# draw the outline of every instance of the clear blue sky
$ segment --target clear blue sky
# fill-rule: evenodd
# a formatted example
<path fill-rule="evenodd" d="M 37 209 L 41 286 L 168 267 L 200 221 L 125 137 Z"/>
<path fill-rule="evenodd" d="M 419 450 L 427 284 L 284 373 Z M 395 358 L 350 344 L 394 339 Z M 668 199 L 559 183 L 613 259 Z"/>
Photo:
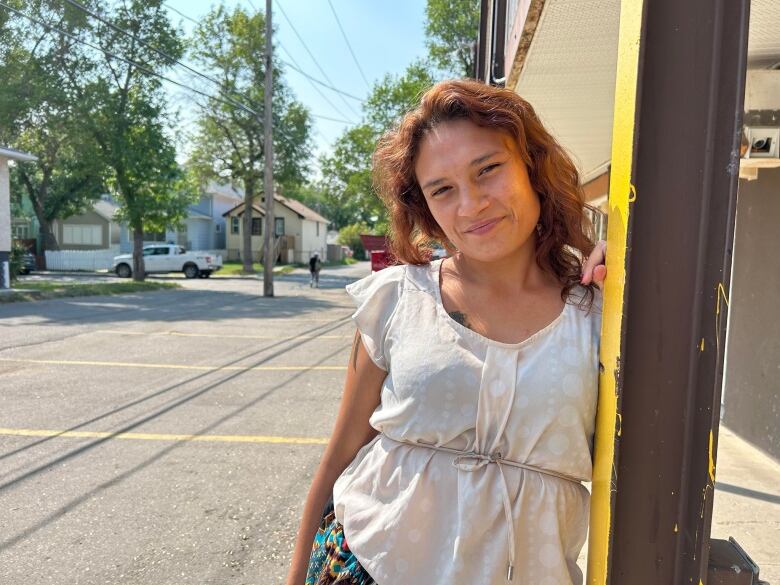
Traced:
<path fill-rule="evenodd" d="M 362 69 L 371 84 L 388 73 L 399 74 L 416 58 L 424 56 L 424 20 L 425 0 L 331 0 Z M 351 56 L 327 0 L 274 0 L 273 22 L 277 32 L 276 45 L 279 57 L 290 62 L 289 52 L 302 70 L 316 78 L 325 81 L 322 74 L 281 12 L 282 8 L 326 74 L 337 88 L 361 98 L 365 97 L 369 90 Z M 310 82 L 294 70 L 286 68 L 285 78 L 299 100 L 314 114 L 358 122 L 362 114 L 360 103 L 349 98 L 342 99 L 333 91 L 320 87 L 333 105 L 329 104 L 312 86 Z M 327 151 L 346 126 L 342 123 L 316 118 L 314 138 L 318 152 Z M 169 5 L 196 20 L 207 12 L 216 3 L 212 0 L 166 0 Z M 264 12 L 266 0 L 223 0 L 227 6 L 243 5 L 249 10 L 252 5 Z M 194 25 L 171 10 L 171 19 L 189 32 Z"/>

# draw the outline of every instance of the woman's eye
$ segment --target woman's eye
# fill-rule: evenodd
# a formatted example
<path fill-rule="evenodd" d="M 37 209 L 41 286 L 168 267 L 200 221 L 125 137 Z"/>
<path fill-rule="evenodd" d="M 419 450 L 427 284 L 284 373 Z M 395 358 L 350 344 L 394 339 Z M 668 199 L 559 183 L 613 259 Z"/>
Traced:
<path fill-rule="evenodd" d="M 431 193 L 431 196 L 434 197 L 443 193 L 450 189 L 449 185 L 438 189 Z"/>
<path fill-rule="evenodd" d="M 495 163 L 490 165 L 489 165 L 481 169 L 479 175 L 483 175 L 491 171 L 501 165 L 499 164 L 501 163 Z"/>

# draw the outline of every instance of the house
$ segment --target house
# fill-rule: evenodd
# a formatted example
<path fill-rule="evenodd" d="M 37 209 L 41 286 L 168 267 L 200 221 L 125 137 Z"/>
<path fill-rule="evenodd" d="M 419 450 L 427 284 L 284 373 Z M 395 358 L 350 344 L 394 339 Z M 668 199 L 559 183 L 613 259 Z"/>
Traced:
<path fill-rule="evenodd" d="M 226 249 L 226 229 L 224 213 L 239 203 L 243 200 L 243 193 L 229 184 L 212 181 L 206 185 L 197 202 L 188 207 L 187 217 L 179 229 L 169 229 L 164 232 L 145 234 L 144 241 L 149 243 L 158 242 L 174 242 L 190 250 L 209 250 L 220 251 Z M 132 235 L 129 230 L 123 227 L 121 238 L 120 248 L 124 254 L 132 251 Z"/>
<path fill-rule="evenodd" d="M 94 202 L 91 209 L 63 220 L 55 220 L 52 225 L 54 235 L 61 250 L 102 250 L 119 247 L 122 227 L 116 218 L 119 207 L 109 196 Z"/>
<path fill-rule="evenodd" d="M 274 198 L 275 230 L 275 237 L 284 237 L 282 245 L 286 252 L 281 252 L 282 261 L 305 263 L 315 251 L 325 258 L 327 250 L 327 227 L 330 221 L 296 200 L 287 198 L 277 194 Z M 243 215 L 246 207 L 243 202 L 224 213 L 227 224 L 227 260 L 240 260 L 243 243 Z M 266 198 L 261 197 L 261 203 L 252 206 L 252 250 L 255 261 L 259 261 L 262 255 L 265 211 L 263 204 Z"/>
<path fill-rule="evenodd" d="M 10 187 L 8 161 L 20 161 L 25 162 L 38 160 L 35 156 L 9 148 L 0 147 L 0 289 L 10 288 L 10 257 L 12 233 L 11 233 Z"/>

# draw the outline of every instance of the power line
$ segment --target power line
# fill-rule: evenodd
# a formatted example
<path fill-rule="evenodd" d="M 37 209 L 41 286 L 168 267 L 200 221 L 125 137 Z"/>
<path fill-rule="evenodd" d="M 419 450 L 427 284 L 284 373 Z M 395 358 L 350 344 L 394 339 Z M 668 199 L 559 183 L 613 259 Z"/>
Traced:
<path fill-rule="evenodd" d="M 67 37 L 82 45 L 138 68 L 142 72 L 202 96 L 227 105 L 231 105 L 255 116 L 260 116 L 259 112 L 235 100 L 221 98 L 202 91 L 180 82 L 169 78 L 155 71 L 136 61 L 116 54 L 82 39 L 75 35 L 22 12 L 0 0 L 0 5 L 20 16 L 49 30 L 54 31 Z M 349 125 L 354 124 L 349 121 L 321 115 L 309 112 L 310 116 Z"/>
<path fill-rule="evenodd" d="M 345 96 L 364 104 L 363 99 L 343 91 L 339 90 L 331 85 L 329 85 L 309 75 L 299 68 L 280 58 L 280 61 L 295 71 L 314 82 L 336 92 L 341 96 Z M 289 53 L 285 48 L 285 52 Z"/>
<path fill-rule="evenodd" d="M 281 49 L 287 54 L 290 59 L 295 65 L 290 64 L 288 61 L 280 58 L 280 61 L 312 82 L 364 104 L 365 100 L 335 87 L 331 83 L 330 85 L 312 76 L 304 71 L 294 58 L 289 50 L 277 39 Z M 164 3 L 166 7 L 192 23 L 199 24 L 198 21 L 176 9 L 168 3 Z M 318 92 L 343 118 L 347 117 L 336 107 L 332 103 L 322 92 Z M 254 11 L 256 11 L 254 4 L 249 0 L 247 0 Z"/>
<path fill-rule="evenodd" d="M 104 48 L 99 47 L 55 26 L 30 16 L 14 8 L 0 0 L 0 5 L 20 16 L 47 29 L 58 33 L 70 38 L 79 44 L 83 45 L 100 52 L 110 57 L 131 65 L 148 74 L 170 83 L 198 94 L 225 104 L 234 106 L 254 115 L 259 115 L 257 112 L 241 103 L 217 97 L 167 77 L 150 69 L 144 65 L 133 60 L 115 54 Z"/>
<path fill-rule="evenodd" d="M 164 3 L 165 6 L 170 10 L 174 12 L 183 18 L 197 25 L 199 22 L 191 17 L 183 13 L 168 3 Z"/>
<path fill-rule="evenodd" d="M 125 29 L 107 20 L 102 16 L 94 12 L 75 0 L 61 0 L 80 10 L 114 30 L 131 38 L 143 46 L 152 50 L 165 59 L 169 60 L 173 64 L 179 65 L 188 71 L 218 86 L 220 93 L 230 102 L 239 107 L 239 102 L 229 95 L 220 81 L 202 72 L 197 70 L 159 49 L 142 40 L 137 38 Z"/>
<path fill-rule="evenodd" d="M 327 0 L 333 14 L 343 37 L 351 55 L 367 87 L 370 87 L 370 84 L 367 79 L 352 48 L 350 43 L 346 34 L 331 0 Z"/>
<path fill-rule="evenodd" d="M 328 97 L 314 82 L 311 78 L 307 77 L 306 78 L 309 83 L 332 108 L 342 117 L 347 118 L 347 117 Z M 299 67 L 293 56 L 291 54 L 280 42 L 280 47 L 287 55 L 291 59 L 295 65 Z M 281 61 L 287 65 L 289 65 L 287 62 Z"/>
<path fill-rule="evenodd" d="M 305 42 L 284 10 L 283 6 L 277 1 L 277 5 L 282 13 L 282 14 L 305 49 L 323 76 L 330 85 L 330 89 L 335 89 L 335 85 L 322 68 Z M 359 115 L 344 98 L 341 91 L 337 90 L 339 95 L 339 96 L 345 104 L 355 115 L 359 117 Z M 349 97 L 356 99 L 354 95 Z"/>

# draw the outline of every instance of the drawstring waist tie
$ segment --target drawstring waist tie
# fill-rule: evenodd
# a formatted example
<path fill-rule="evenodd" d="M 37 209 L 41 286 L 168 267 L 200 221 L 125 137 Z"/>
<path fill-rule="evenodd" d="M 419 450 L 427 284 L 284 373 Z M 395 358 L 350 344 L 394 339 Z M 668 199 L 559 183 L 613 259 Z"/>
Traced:
<path fill-rule="evenodd" d="M 420 441 L 399 440 L 383 435 L 392 441 L 412 446 L 416 446 L 454 455 L 456 456 L 452 462 L 453 466 L 464 472 L 472 472 L 491 464 L 495 464 L 499 470 L 501 478 L 503 506 L 508 529 L 508 557 L 507 581 L 513 581 L 515 554 L 515 545 L 514 524 L 512 512 L 512 504 L 504 468 L 506 466 L 518 468 L 558 478 L 578 484 L 582 484 L 582 480 L 566 474 L 542 468 L 529 464 L 506 459 L 498 451 L 488 454 L 481 453 L 474 451 L 466 451 Z"/>

